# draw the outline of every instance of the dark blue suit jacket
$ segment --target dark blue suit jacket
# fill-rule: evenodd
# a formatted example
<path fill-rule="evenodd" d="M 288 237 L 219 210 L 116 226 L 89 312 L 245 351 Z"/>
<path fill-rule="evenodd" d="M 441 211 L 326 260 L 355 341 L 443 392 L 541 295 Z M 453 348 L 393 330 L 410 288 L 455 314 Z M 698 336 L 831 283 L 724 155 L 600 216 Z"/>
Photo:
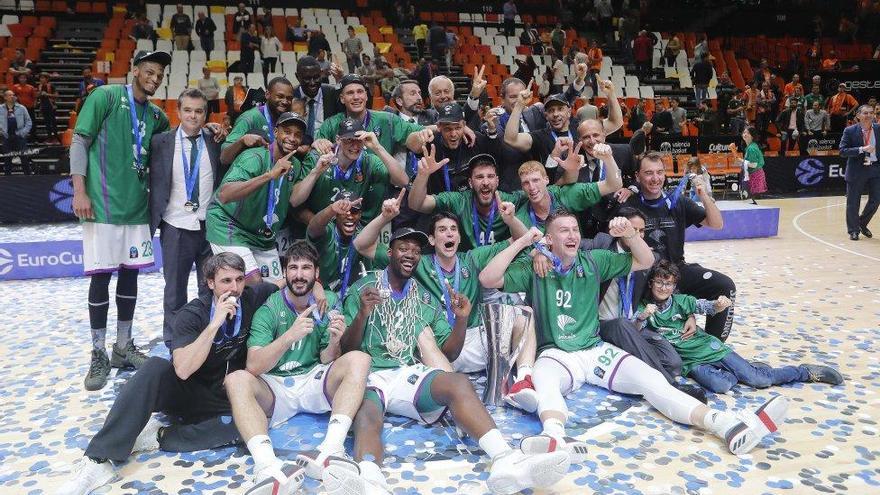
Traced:
<path fill-rule="evenodd" d="M 865 153 L 860 152 L 859 148 L 865 145 L 861 124 L 855 124 L 845 128 L 839 145 L 840 155 L 847 158 L 845 177 L 847 182 L 862 180 L 869 177 L 880 176 L 880 161 L 875 161 L 869 166 L 864 166 Z M 880 124 L 872 123 L 873 129 L 875 144 L 880 152 Z"/>

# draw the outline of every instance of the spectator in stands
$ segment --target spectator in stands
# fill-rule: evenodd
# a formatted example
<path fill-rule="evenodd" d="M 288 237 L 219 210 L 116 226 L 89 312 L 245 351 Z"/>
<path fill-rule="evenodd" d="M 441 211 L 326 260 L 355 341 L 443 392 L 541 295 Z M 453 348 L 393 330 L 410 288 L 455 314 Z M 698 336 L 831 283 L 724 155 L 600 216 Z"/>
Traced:
<path fill-rule="evenodd" d="M 503 34 L 508 37 L 515 36 L 515 18 L 518 13 L 516 3 L 512 0 L 508 0 L 502 5 L 503 21 Z"/>
<path fill-rule="evenodd" d="M 627 128 L 634 133 L 641 129 L 644 124 L 648 121 L 648 116 L 646 111 L 647 103 L 647 99 L 639 99 L 635 107 L 630 112 Z M 578 118 L 582 121 L 587 120 L 587 118 L 582 117 L 581 111 L 583 107 L 578 112 Z"/>
<path fill-rule="evenodd" d="M 211 75 L 210 67 L 204 65 L 202 69 L 203 78 L 198 81 L 198 89 L 203 93 L 207 100 L 205 121 L 210 121 L 211 113 L 220 113 L 220 89 L 218 80 Z"/>
<path fill-rule="evenodd" d="M 549 68 L 552 75 L 550 82 L 550 86 L 549 90 L 551 94 L 561 93 L 565 84 L 565 75 L 564 71 L 565 65 L 561 58 L 561 56 L 554 51 L 551 55 L 551 64 Z"/>
<path fill-rule="evenodd" d="M 652 70 L 653 45 L 653 41 L 648 35 L 647 31 L 641 30 L 633 43 L 633 55 L 637 71 L 637 75 L 642 81 L 649 76 Z"/>
<path fill-rule="evenodd" d="M 355 73 L 361 76 L 370 85 L 376 84 L 380 76 L 377 72 L 377 69 L 370 56 L 364 53 L 360 56 L 362 60 Z"/>
<path fill-rule="evenodd" d="M 698 157 L 691 157 L 686 164 L 686 173 L 690 175 L 692 174 L 700 177 L 705 187 L 704 189 L 709 197 L 712 198 L 711 176 L 706 167 L 702 165 Z M 697 193 L 697 189 L 694 185 L 693 176 L 689 182 L 689 196 L 693 202 L 701 202 Z"/>
<path fill-rule="evenodd" d="M 719 132 L 719 121 L 717 112 L 708 104 L 708 100 L 702 100 L 698 106 L 698 112 L 694 120 L 701 136 L 712 135 L 717 135 Z"/>
<path fill-rule="evenodd" d="M 820 134 L 825 135 L 830 128 L 830 119 L 828 113 L 823 109 L 819 100 L 813 100 L 811 108 L 805 112 L 804 118 L 805 134 L 809 137 L 815 136 Z"/>
<path fill-rule="evenodd" d="M 565 43 L 567 35 L 565 31 L 562 27 L 561 23 L 557 23 L 557 24 L 550 34 L 551 43 L 554 51 L 560 57 L 562 57 Z"/>
<path fill-rule="evenodd" d="M 668 111 L 672 120 L 672 134 L 677 135 L 682 135 L 682 127 L 686 126 L 687 118 L 687 111 L 681 107 L 678 98 L 670 98 L 670 107 Z"/>
<path fill-rule="evenodd" d="M 361 66 L 361 55 L 363 51 L 363 45 L 361 39 L 356 36 L 354 28 L 355 27 L 349 26 L 347 30 L 348 32 L 348 38 L 342 41 L 342 50 L 345 55 L 348 69 L 348 73 L 355 73 L 356 69 Z"/>
<path fill-rule="evenodd" d="M 445 29 L 436 22 L 433 22 L 428 34 L 428 44 L 433 61 L 438 64 L 445 59 L 446 51 L 448 47 L 448 40 Z"/>
<path fill-rule="evenodd" d="M 23 74 L 29 77 L 31 76 L 34 68 L 33 62 L 25 57 L 25 53 L 23 49 L 20 48 L 15 50 L 15 58 L 11 61 L 9 71 L 16 81 L 18 75 Z"/>
<path fill-rule="evenodd" d="M 604 55 L 596 40 L 592 40 L 590 43 L 590 47 L 587 53 L 587 60 L 589 71 L 588 77 L 595 96 L 598 94 L 598 83 L 599 73 L 602 67 Z"/>
<path fill-rule="evenodd" d="M 195 31 L 200 40 L 200 44 L 205 53 L 207 58 L 210 58 L 210 54 L 214 49 L 214 34 L 217 29 L 216 25 L 212 19 L 206 15 L 205 11 L 199 11 L 197 20 L 195 24 Z"/>
<path fill-rule="evenodd" d="M 776 107 L 777 101 L 775 94 L 771 89 L 771 84 L 765 81 L 760 92 L 758 93 L 756 103 L 756 128 L 759 135 L 751 135 L 754 139 L 766 144 L 767 136 L 767 132 L 769 124 L 773 119 L 773 109 Z"/>
<path fill-rule="evenodd" d="M 37 89 L 29 83 L 28 75 L 24 74 L 17 74 L 16 81 L 11 87 L 16 97 L 16 101 L 27 109 L 31 121 L 35 123 L 35 112 L 37 96 Z M 36 130 L 32 127 L 31 132 Z"/>
<path fill-rule="evenodd" d="M 682 46 L 681 42 L 677 36 L 673 36 L 667 44 L 666 49 L 665 47 L 664 57 L 666 61 L 666 66 L 670 67 L 674 67 L 679 53 L 681 52 Z"/>
<path fill-rule="evenodd" d="M 252 25 L 252 19 L 251 15 L 247 10 L 244 3 L 239 3 L 238 8 L 233 17 L 232 31 L 236 35 L 247 31 L 248 26 Z"/>
<path fill-rule="evenodd" d="M 308 32 L 304 27 L 300 25 L 300 21 L 298 17 L 294 17 L 291 23 L 288 27 L 286 33 L 286 40 L 290 42 L 304 42 L 308 41 Z"/>
<path fill-rule="evenodd" d="M 178 50 L 188 50 L 189 48 L 191 34 L 193 27 L 192 21 L 188 15 L 183 12 L 183 4 L 178 4 L 176 8 L 176 13 L 171 17 L 170 26 L 174 37 L 175 49 Z"/>
<path fill-rule="evenodd" d="M 317 58 L 320 50 L 324 50 L 328 53 L 331 53 L 331 48 L 325 35 L 319 26 L 318 30 L 309 31 L 308 52 L 309 55 Z"/>
<path fill-rule="evenodd" d="M 791 51 L 788 63 L 786 67 L 786 71 L 794 76 L 795 75 L 801 76 L 799 75 L 803 73 L 803 65 L 801 62 L 799 54 L 795 51 Z"/>
<path fill-rule="evenodd" d="M 241 106 L 245 99 L 247 94 L 247 89 L 244 85 L 244 79 L 240 76 L 235 76 L 233 82 L 233 86 L 229 87 L 227 90 L 224 98 L 227 106 L 227 113 L 234 124 L 236 117 L 241 113 Z"/>
<path fill-rule="evenodd" d="M 263 34 L 260 40 L 260 49 L 262 60 L 262 67 L 264 78 L 264 83 L 268 84 L 269 79 L 268 75 L 275 72 L 278 58 L 283 49 L 282 43 L 275 34 L 273 28 L 270 26 L 264 28 Z"/>
<path fill-rule="evenodd" d="M 845 83 L 838 84 L 838 93 L 828 99 L 827 106 L 830 118 L 832 132 L 841 132 L 847 124 L 847 120 L 857 109 L 858 103 L 854 97 L 848 93 Z"/>
<path fill-rule="evenodd" d="M 819 40 L 814 40 L 811 46 L 807 51 L 806 56 L 806 75 L 813 75 L 818 72 L 821 66 L 821 56 Z"/>
<path fill-rule="evenodd" d="M 259 16 L 259 24 L 263 33 L 268 29 L 272 28 L 272 19 L 271 8 L 268 6 L 264 6 L 262 15 Z M 256 15 L 256 7 L 254 7 L 254 12 Z"/>
<path fill-rule="evenodd" d="M 704 34 L 700 34 L 698 39 L 700 40 L 695 46 L 693 51 L 694 55 L 694 60 L 698 62 L 706 59 L 709 55 L 709 49 L 707 36 Z"/>
<path fill-rule="evenodd" d="M 583 101 L 582 105 L 578 110 L 576 114 L 578 121 L 584 121 L 590 119 L 599 119 L 599 108 L 591 103 L 590 98 L 584 97 L 579 98 Z"/>
<path fill-rule="evenodd" d="M 822 61 L 822 71 L 840 71 L 840 64 L 835 51 L 830 49 L 829 56 Z"/>
<path fill-rule="evenodd" d="M 419 67 L 417 67 L 416 77 L 419 82 L 423 94 L 431 95 L 431 91 L 429 85 L 434 79 L 435 75 L 440 74 L 435 60 L 434 60 L 429 56 L 420 61 Z"/>
<path fill-rule="evenodd" d="M 79 99 L 77 107 L 77 111 L 90 92 L 95 88 L 104 84 L 103 80 L 93 77 L 91 67 L 85 67 L 82 71 L 82 79 L 79 86 Z"/>
<path fill-rule="evenodd" d="M 145 39 L 150 40 L 155 40 L 156 36 L 154 28 L 150 20 L 147 19 L 145 13 L 140 13 L 136 16 L 130 37 L 135 40 Z"/>
<path fill-rule="evenodd" d="M 768 61 L 765 59 L 761 59 L 758 70 L 754 71 L 754 86 L 757 88 L 761 88 L 764 82 L 770 82 L 770 78 L 772 74 L 771 70 L 770 70 Z"/>
<path fill-rule="evenodd" d="M 523 31 L 520 36 L 520 44 L 531 48 L 533 54 L 538 55 L 543 54 L 543 44 L 537 31 L 530 23 L 526 23 Z M 530 79 L 530 77 L 525 79 L 526 80 Z"/>
<path fill-rule="evenodd" d="M 795 145 L 799 143 L 799 139 L 805 133 L 805 121 L 803 108 L 798 105 L 798 101 L 790 98 L 787 108 L 781 112 L 776 120 L 776 127 L 778 132 L 778 136 L 781 140 L 784 146 L 784 151 L 789 151 L 793 150 Z M 798 147 L 803 151 L 802 147 Z"/>
<path fill-rule="evenodd" d="M 257 33 L 257 29 L 255 24 L 250 24 L 247 28 L 240 33 L 241 42 L 240 49 L 239 71 L 247 74 L 254 72 L 255 60 L 255 54 L 260 48 L 260 39 Z"/>
<path fill-rule="evenodd" d="M 690 72 L 697 106 L 703 101 L 709 99 L 708 88 L 713 76 L 714 72 L 711 62 L 712 57 L 707 55 L 706 57 L 696 59 L 697 61 L 692 67 Z"/>
<path fill-rule="evenodd" d="M 26 151 L 28 136 L 32 128 L 32 121 L 25 107 L 16 102 L 15 94 L 10 88 L 4 92 L 3 114 L 0 114 L 0 139 L 3 143 L 2 152 L 6 154 Z M 23 154 L 20 158 L 23 172 L 27 176 L 32 173 L 29 159 Z M 7 155 L 4 162 L 4 172 L 8 177 L 12 172 L 12 156 Z"/>
<path fill-rule="evenodd" d="M 597 23 L 599 35 L 603 37 L 603 41 L 607 43 L 612 42 L 614 8 L 612 4 L 611 0 L 595 0 L 594 5 L 597 16 Z"/>
<path fill-rule="evenodd" d="M 321 70 L 322 83 L 329 84 L 329 79 L 331 63 L 327 58 L 329 51 L 322 49 L 320 49 L 316 58 L 316 60 Z"/>
<path fill-rule="evenodd" d="M 38 96 L 38 102 L 41 114 L 46 127 L 47 136 L 45 142 L 50 143 L 61 144 L 60 140 L 58 136 L 56 116 L 57 108 L 56 101 L 58 94 L 53 86 L 49 81 L 49 75 L 45 73 L 41 73 L 39 79 L 39 84 L 37 88 Z"/>
<path fill-rule="evenodd" d="M 801 96 L 803 95 L 804 91 L 803 85 L 800 82 L 800 76 L 797 74 L 793 74 L 791 81 L 784 86 L 783 94 L 785 97 L 789 97 L 795 94 L 795 92 L 798 88 L 801 92 Z"/>
<path fill-rule="evenodd" d="M 528 81 L 535 77 L 535 72 L 538 67 L 533 55 L 525 55 L 523 61 L 515 57 L 514 62 L 517 66 L 517 69 L 512 76 L 524 81 Z"/>
<path fill-rule="evenodd" d="M 380 71 L 380 78 L 378 82 L 383 99 L 387 102 L 391 102 L 391 95 L 394 90 L 400 83 L 399 79 L 391 68 L 386 67 Z"/>
<path fill-rule="evenodd" d="M 745 128 L 746 124 L 746 101 L 743 99 L 745 93 L 735 92 L 732 98 L 729 102 L 726 108 L 726 112 L 728 116 L 730 133 L 737 136 L 741 134 Z"/>
<path fill-rule="evenodd" d="M 748 173 L 748 192 L 751 196 L 751 203 L 756 204 L 756 199 L 762 194 L 767 192 L 767 185 L 765 173 L 763 169 L 765 163 L 763 153 L 758 145 L 756 141 L 758 131 L 753 127 L 749 127 L 743 132 L 742 137 L 746 147 L 743 158 L 743 164 Z"/>
<path fill-rule="evenodd" d="M 425 55 L 426 42 L 428 34 L 428 26 L 424 22 L 420 22 L 412 28 L 412 33 L 417 49 L 417 54 L 420 59 L 424 57 Z"/>

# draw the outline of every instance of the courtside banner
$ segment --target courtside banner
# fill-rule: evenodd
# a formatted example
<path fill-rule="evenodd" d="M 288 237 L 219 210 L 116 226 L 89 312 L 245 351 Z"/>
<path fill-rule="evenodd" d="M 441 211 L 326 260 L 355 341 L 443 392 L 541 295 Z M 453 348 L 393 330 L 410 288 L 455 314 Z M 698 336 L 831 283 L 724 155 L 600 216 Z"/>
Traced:
<path fill-rule="evenodd" d="M 0 281 L 11 280 L 54 278 L 67 277 L 78 277 L 83 276 L 82 254 L 82 240 L 61 240 L 55 241 L 8 243 L 0 243 Z M 150 272 L 158 270 L 163 262 L 158 238 L 153 238 L 155 266 L 140 270 L 143 272 Z"/>

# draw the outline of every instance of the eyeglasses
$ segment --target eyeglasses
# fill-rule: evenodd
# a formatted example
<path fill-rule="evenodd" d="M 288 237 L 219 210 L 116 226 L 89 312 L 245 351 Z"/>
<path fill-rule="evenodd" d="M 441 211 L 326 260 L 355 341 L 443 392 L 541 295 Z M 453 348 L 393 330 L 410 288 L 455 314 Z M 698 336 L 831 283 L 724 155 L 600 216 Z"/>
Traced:
<path fill-rule="evenodd" d="M 675 288 L 676 284 L 675 282 L 667 281 L 653 280 L 652 283 L 654 287 L 662 289 L 670 289 Z"/>

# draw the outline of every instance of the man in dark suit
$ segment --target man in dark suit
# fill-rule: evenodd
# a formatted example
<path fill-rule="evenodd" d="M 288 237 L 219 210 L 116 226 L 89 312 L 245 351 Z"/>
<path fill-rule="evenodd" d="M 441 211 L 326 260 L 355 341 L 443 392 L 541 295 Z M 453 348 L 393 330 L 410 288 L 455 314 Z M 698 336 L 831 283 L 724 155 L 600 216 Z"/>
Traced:
<path fill-rule="evenodd" d="M 338 91 L 335 86 L 328 84 L 322 84 L 322 74 L 319 62 L 313 56 L 303 56 L 298 61 L 296 71 L 296 77 L 300 84 L 294 90 L 294 97 L 304 100 L 306 111 L 307 135 L 313 136 L 325 119 L 344 110 L 339 99 Z"/>
<path fill-rule="evenodd" d="M 872 234 L 867 226 L 880 205 L 880 162 L 878 162 L 877 141 L 880 136 L 880 124 L 874 122 L 874 109 L 868 105 L 862 105 L 857 112 L 857 123 L 845 129 L 839 145 L 840 155 L 847 158 L 845 177 L 847 185 L 846 217 L 847 229 L 851 240 L 858 241 L 860 233 L 871 239 Z M 862 192 L 867 186 L 868 192 L 868 201 L 860 216 L 858 211 Z"/>
<path fill-rule="evenodd" d="M 161 230 L 160 242 L 163 256 L 163 269 L 165 281 L 164 300 L 163 337 L 167 346 L 171 340 L 171 326 L 173 315 L 188 301 L 187 288 L 190 271 L 195 262 L 200 297 L 209 293 L 201 268 L 202 262 L 212 254 L 206 238 L 205 217 L 208 204 L 223 175 L 220 166 L 220 147 L 210 130 L 203 129 L 208 101 L 199 89 L 187 89 L 179 96 L 178 107 L 180 127 L 152 137 L 151 149 L 155 150 L 150 159 L 150 232 L 154 233 L 157 227 Z"/>

